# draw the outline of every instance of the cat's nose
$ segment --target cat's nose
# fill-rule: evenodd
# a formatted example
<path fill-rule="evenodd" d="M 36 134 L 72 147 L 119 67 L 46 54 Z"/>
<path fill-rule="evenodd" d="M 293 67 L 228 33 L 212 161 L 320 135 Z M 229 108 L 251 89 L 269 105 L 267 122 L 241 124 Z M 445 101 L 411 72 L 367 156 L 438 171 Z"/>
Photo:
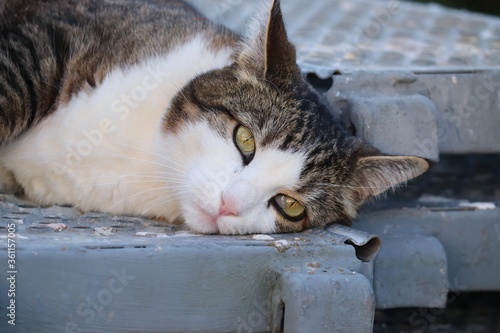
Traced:
<path fill-rule="evenodd" d="M 219 216 L 238 216 L 240 213 L 238 206 L 233 198 L 223 195 L 222 194 L 221 200 L 221 204 L 218 213 Z"/>
<path fill-rule="evenodd" d="M 241 216 L 245 211 L 249 210 L 252 206 L 256 193 L 256 187 L 252 182 L 244 180 L 239 180 L 224 189 L 221 195 L 220 204 L 218 214 L 220 216 Z"/>

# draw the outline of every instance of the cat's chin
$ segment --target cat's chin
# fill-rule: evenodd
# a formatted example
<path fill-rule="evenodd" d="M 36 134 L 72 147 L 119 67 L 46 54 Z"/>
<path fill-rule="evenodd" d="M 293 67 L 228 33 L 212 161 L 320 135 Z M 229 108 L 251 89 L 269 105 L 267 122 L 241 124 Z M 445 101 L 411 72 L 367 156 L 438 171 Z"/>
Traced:
<path fill-rule="evenodd" d="M 193 231 L 198 233 L 207 234 L 236 235 L 263 233 L 271 233 L 275 230 L 265 225 L 251 223 L 252 220 L 247 217 L 230 215 L 226 216 L 212 216 L 205 213 L 200 213 L 198 214 L 189 214 L 189 218 L 185 219 L 185 224 Z"/>
<path fill-rule="evenodd" d="M 200 208 L 196 206 L 195 209 L 196 213 L 194 219 L 190 221 L 194 221 L 197 223 L 192 223 L 191 229 L 192 227 L 196 231 L 202 233 L 208 234 L 212 234 L 219 233 L 218 222 L 217 224 L 218 217 L 211 214 Z"/>
<path fill-rule="evenodd" d="M 242 223 L 242 218 L 234 216 L 212 216 L 201 210 L 200 210 L 195 214 L 189 214 L 192 216 L 187 220 L 186 224 L 191 230 L 198 233 L 207 234 L 221 234 L 226 235 L 243 234 L 248 233 L 243 230 L 239 230 L 242 229 L 233 227 Z"/>
<path fill-rule="evenodd" d="M 245 226 L 244 218 L 237 216 L 214 216 L 207 213 L 201 209 L 195 209 L 185 214 L 187 216 L 185 223 L 192 231 L 204 234 L 220 234 L 225 235 L 248 234 L 256 231 L 246 230 L 249 228 Z"/>
<path fill-rule="evenodd" d="M 187 219 L 185 223 L 191 230 L 197 233 L 206 234 L 219 234 L 220 232 L 217 222 L 211 217 L 210 219 L 202 215 L 193 215 Z"/>

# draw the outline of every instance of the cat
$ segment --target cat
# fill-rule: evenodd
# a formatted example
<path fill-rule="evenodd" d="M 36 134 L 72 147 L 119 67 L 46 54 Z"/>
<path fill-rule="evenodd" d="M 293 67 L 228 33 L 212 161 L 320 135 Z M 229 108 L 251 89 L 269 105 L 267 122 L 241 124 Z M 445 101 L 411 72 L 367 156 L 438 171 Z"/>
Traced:
<path fill-rule="evenodd" d="M 31 200 L 41 205 L 73 205 L 81 210 L 136 215 L 173 221 L 180 218 L 193 232 L 232 234 L 296 232 L 334 222 L 350 224 L 364 201 L 425 172 L 429 165 L 425 159 L 412 156 L 387 156 L 357 137 L 349 134 L 321 96 L 304 79 L 296 62 L 296 50 L 287 37 L 279 0 L 275 0 L 252 20 L 246 34 L 242 37 L 206 19 L 186 3 L 175 0 L 122 1 L 104 0 L 47 0 L 39 1 L 11 0 L 0 5 L 0 166 Z"/>

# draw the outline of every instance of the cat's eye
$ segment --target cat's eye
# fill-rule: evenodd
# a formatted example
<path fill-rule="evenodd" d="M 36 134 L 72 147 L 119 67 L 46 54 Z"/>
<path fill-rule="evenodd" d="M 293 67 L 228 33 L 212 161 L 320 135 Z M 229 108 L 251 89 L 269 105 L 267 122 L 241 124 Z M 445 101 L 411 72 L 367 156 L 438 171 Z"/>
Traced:
<path fill-rule="evenodd" d="M 293 198 L 289 196 L 282 194 L 278 194 L 272 199 L 272 203 L 275 207 L 284 217 L 293 222 L 302 220 L 305 216 L 305 208 L 300 202 Z"/>
<path fill-rule="evenodd" d="M 247 164 L 251 162 L 255 153 L 255 141 L 253 135 L 249 129 L 242 125 L 236 127 L 234 132 L 233 139 L 236 146 L 240 152 L 243 157 L 244 163 Z"/>

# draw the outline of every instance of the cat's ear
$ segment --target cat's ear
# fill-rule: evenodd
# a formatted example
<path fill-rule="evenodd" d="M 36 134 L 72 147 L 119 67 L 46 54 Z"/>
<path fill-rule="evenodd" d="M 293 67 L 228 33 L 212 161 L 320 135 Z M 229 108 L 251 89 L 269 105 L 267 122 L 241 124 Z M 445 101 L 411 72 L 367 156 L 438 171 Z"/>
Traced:
<path fill-rule="evenodd" d="M 357 201 L 360 203 L 371 197 L 376 196 L 397 185 L 403 183 L 424 173 L 429 168 L 429 163 L 424 159 L 418 157 L 408 156 L 371 156 L 367 157 L 361 157 L 357 162 L 355 169 L 354 179 L 356 179 L 356 185 L 354 189 Z"/>
<path fill-rule="evenodd" d="M 288 39 L 282 14 L 279 0 L 273 0 L 268 10 L 257 15 L 252 21 L 249 26 L 248 31 L 243 41 L 240 54 L 237 61 L 240 66 L 247 70 L 249 70 L 256 76 L 260 78 L 270 79 L 274 77 L 286 76 L 292 73 L 300 75 L 300 71 L 296 63 L 296 51 L 294 46 Z"/>
<path fill-rule="evenodd" d="M 296 63 L 296 50 L 294 46 L 288 39 L 282 14 L 279 0 L 274 0 L 270 12 L 266 28 L 265 51 L 265 73 L 266 77 L 278 75 L 279 76 L 283 73 L 294 72 L 298 72 L 298 67 Z"/>

